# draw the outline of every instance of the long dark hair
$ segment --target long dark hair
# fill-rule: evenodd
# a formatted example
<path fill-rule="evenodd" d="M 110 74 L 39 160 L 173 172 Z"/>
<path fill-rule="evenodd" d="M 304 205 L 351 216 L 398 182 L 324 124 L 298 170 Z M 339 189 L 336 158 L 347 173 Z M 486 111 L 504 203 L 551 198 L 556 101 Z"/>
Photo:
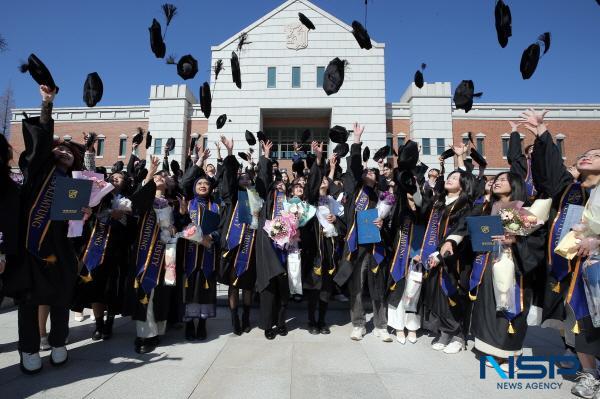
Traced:
<path fill-rule="evenodd" d="M 493 186 L 498 178 L 506 174 L 511 190 L 510 201 L 522 201 L 525 205 L 528 201 L 528 197 L 524 180 L 520 175 L 510 172 L 501 172 L 495 176 L 492 183 L 491 196 L 491 200 L 492 204 L 499 200 L 493 192 Z"/>
<path fill-rule="evenodd" d="M 464 171 L 460 170 L 455 170 L 448 175 L 448 178 L 455 174 L 459 174 L 459 184 L 461 188 L 461 192 L 457 200 L 456 205 L 460 208 L 466 205 L 470 206 L 473 201 L 472 197 L 474 192 L 474 179 L 473 175 Z M 436 207 L 444 207 L 446 198 L 448 193 L 444 190 L 436 203 Z"/>

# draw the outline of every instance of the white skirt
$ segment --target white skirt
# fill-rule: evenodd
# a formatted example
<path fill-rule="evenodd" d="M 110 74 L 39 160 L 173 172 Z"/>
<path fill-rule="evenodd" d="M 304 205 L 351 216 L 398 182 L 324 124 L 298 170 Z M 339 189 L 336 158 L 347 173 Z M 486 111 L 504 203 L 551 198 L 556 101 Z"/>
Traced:
<path fill-rule="evenodd" d="M 404 327 L 410 331 L 416 331 L 421 328 L 420 317 L 418 314 L 405 312 L 404 305 L 401 300 L 397 308 L 393 307 L 392 305 L 388 305 L 388 325 L 398 331 L 404 330 Z"/>

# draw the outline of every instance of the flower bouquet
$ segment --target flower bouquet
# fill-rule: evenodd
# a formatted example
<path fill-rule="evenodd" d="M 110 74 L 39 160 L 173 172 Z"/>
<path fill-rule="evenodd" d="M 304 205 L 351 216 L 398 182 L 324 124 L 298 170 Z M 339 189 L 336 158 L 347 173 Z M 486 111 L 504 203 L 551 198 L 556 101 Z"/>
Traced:
<path fill-rule="evenodd" d="M 170 286 L 175 286 L 176 284 L 176 243 L 170 243 L 166 245 L 165 252 L 164 263 L 165 261 L 165 272 L 164 279 L 165 285 Z"/>
<path fill-rule="evenodd" d="M 298 223 L 298 227 L 303 227 L 316 214 L 316 208 L 308 203 L 297 198 L 293 198 L 288 201 L 285 201 L 283 205 L 286 212 L 292 215 L 297 219 Z"/>
<path fill-rule="evenodd" d="M 190 224 L 182 231 L 181 236 L 182 237 L 187 240 L 194 241 L 192 242 L 200 243 L 203 237 L 203 235 L 200 227 L 195 225 L 196 224 Z"/>
<path fill-rule="evenodd" d="M 92 180 L 92 189 L 90 199 L 88 206 L 90 207 L 94 207 L 98 205 L 104 196 L 111 192 L 114 188 L 114 186 L 104 180 L 104 175 L 89 171 L 73 171 L 71 176 L 75 179 L 88 180 Z M 68 233 L 67 237 L 72 238 L 81 236 L 83 232 L 83 228 L 84 220 L 71 220 L 69 223 Z"/>
<path fill-rule="evenodd" d="M 509 234 L 521 236 L 526 236 L 532 233 L 542 226 L 547 219 L 551 203 L 546 200 L 539 200 L 534 202 L 531 208 L 522 208 L 523 202 L 519 201 L 514 201 L 507 203 L 496 202 L 492 211 L 492 215 L 496 214 L 500 216 L 505 232 Z"/>
<path fill-rule="evenodd" d="M 266 220 L 263 228 L 279 248 L 284 249 L 298 240 L 299 236 L 297 228 L 299 223 L 293 214 L 283 211 L 281 215 L 272 220 Z"/>
<path fill-rule="evenodd" d="M 376 206 L 378 213 L 378 219 L 385 219 L 390 213 L 396 201 L 395 197 L 392 193 L 385 191 L 380 194 L 378 202 Z"/>
<path fill-rule="evenodd" d="M 511 250 L 504 248 L 497 255 L 493 262 L 492 276 L 493 280 L 493 286 L 496 305 L 496 310 L 500 312 L 506 312 L 515 313 L 516 308 L 515 297 L 515 283 L 516 279 L 515 274 L 515 266 Z"/>
<path fill-rule="evenodd" d="M 258 226 L 259 215 L 263 205 L 264 201 L 257 192 L 255 188 L 247 189 L 249 204 L 252 217 L 252 222 L 250 226 L 251 229 L 256 230 Z"/>

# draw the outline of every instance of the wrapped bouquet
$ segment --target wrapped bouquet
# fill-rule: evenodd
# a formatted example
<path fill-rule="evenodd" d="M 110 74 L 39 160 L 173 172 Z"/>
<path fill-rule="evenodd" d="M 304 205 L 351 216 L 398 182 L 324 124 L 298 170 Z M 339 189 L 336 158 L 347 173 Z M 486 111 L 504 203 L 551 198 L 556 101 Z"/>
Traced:
<path fill-rule="evenodd" d="M 284 249 L 291 245 L 299 239 L 298 225 L 298 221 L 294 215 L 284 211 L 281 215 L 272 220 L 266 220 L 263 228 L 278 247 Z"/>
<path fill-rule="evenodd" d="M 390 213 L 396 200 L 393 194 L 387 191 L 380 193 L 378 202 L 376 207 L 378 212 L 378 219 L 385 219 Z"/>
<path fill-rule="evenodd" d="M 258 226 L 259 215 L 263 205 L 264 201 L 257 192 L 255 188 L 247 189 L 249 204 L 252 217 L 252 222 L 250 226 L 251 229 L 256 230 Z"/>
<path fill-rule="evenodd" d="M 196 224 L 190 224 L 182 231 L 181 236 L 185 239 L 198 243 L 202 240 L 203 236 L 202 232 L 200 227 L 195 225 Z"/>
<path fill-rule="evenodd" d="M 530 208 L 523 207 L 523 202 L 519 201 L 514 201 L 507 203 L 497 202 L 494 206 L 492 213 L 500 216 L 505 232 L 509 234 L 521 236 L 526 236 L 532 233 L 542 226 L 546 221 L 548 217 L 551 205 L 551 199 L 545 200 L 536 200 Z"/>
<path fill-rule="evenodd" d="M 104 196 L 105 196 L 113 190 L 114 186 L 104 180 L 104 175 L 89 171 L 73 171 L 71 176 L 75 179 L 88 180 L 92 181 L 92 189 L 90 199 L 88 206 L 90 207 L 94 207 L 98 205 Z M 82 235 L 84 222 L 83 220 L 71 220 L 69 223 L 68 233 L 67 237 L 71 238 L 75 237 L 79 237 Z"/>
<path fill-rule="evenodd" d="M 176 286 L 176 243 L 170 243 L 166 245 L 165 252 L 164 263 L 165 261 L 165 272 L 164 279 L 165 285 L 170 286 Z"/>
<path fill-rule="evenodd" d="M 301 201 L 300 199 L 295 197 L 283 203 L 284 209 L 286 212 L 294 216 L 298 221 L 298 226 L 296 227 L 301 227 L 305 226 L 307 222 L 315 216 L 316 212 L 316 208 L 305 201 Z"/>

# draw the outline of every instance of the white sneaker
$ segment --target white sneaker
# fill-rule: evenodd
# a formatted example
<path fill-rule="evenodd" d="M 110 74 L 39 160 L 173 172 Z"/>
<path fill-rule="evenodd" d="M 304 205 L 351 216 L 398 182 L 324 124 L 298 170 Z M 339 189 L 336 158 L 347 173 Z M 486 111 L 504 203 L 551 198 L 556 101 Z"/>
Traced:
<path fill-rule="evenodd" d="M 38 352 L 34 353 L 21 353 L 21 362 L 20 366 L 22 371 L 27 374 L 33 374 L 39 372 L 42 368 L 42 362 L 40 356 Z"/>
<path fill-rule="evenodd" d="M 73 312 L 75 313 L 74 320 L 78 322 L 82 322 L 84 321 L 84 317 L 83 312 Z"/>
<path fill-rule="evenodd" d="M 363 339 L 364 335 L 366 335 L 366 331 L 365 327 L 353 327 L 352 334 L 351 332 L 350 338 L 355 341 L 359 341 Z"/>
<path fill-rule="evenodd" d="M 396 331 L 396 338 L 398 342 L 404 345 L 406 342 L 406 337 L 403 331 Z"/>
<path fill-rule="evenodd" d="M 438 351 L 442 350 L 446 348 L 446 345 L 439 342 L 438 342 L 431 344 L 432 349 Z"/>
<path fill-rule="evenodd" d="M 52 365 L 57 366 L 64 364 L 68 359 L 68 354 L 66 346 L 63 346 L 59 347 L 54 347 L 52 348 L 50 360 Z"/>
<path fill-rule="evenodd" d="M 45 351 L 51 349 L 51 347 L 49 344 L 47 335 L 40 337 L 40 349 L 41 351 Z"/>
<path fill-rule="evenodd" d="M 463 345 L 461 342 L 457 341 L 452 341 L 451 343 L 446 346 L 443 350 L 444 353 L 449 354 L 454 354 L 458 353 L 463 349 Z"/>
<path fill-rule="evenodd" d="M 347 302 L 350 300 L 345 295 L 341 294 L 336 294 L 338 295 L 335 295 L 334 299 L 339 302 Z"/>
<path fill-rule="evenodd" d="M 375 328 L 373 332 L 375 337 L 381 338 L 380 339 L 384 342 L 393 342 L 393 340 L 389 333 L 388 333 L 387 329 L 379 329 Z"/>
<path fill-rule="evenodd" d="M 417 336 L 416 331 L 411 331 L 409 330 L 407 338 L 409 343 L 415 344 L 417 341 Z"/>

